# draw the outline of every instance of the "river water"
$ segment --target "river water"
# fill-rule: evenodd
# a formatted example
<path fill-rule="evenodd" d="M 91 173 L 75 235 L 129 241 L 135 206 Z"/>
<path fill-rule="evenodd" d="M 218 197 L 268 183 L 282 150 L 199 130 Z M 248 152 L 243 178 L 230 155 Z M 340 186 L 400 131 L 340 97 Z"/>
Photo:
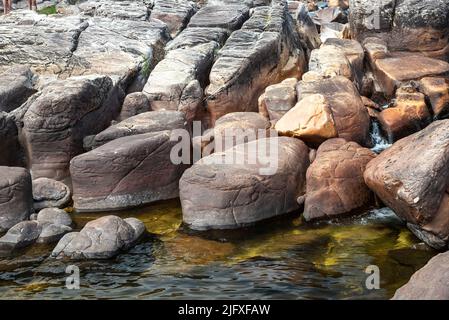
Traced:
<path fill-rule="evenodd" d="M 119 214 L 123 217 L 134 216 L 143 220 L 146 225 L 150 235 L 128 253 L 122 254 L 112 261 L 70 262 L 57 261 L 48 257 L 52 247 L 41 245 L 34 245 L 16 257 L 0 261 L 0 299 L 87 299 L 91 298 L 112 299 L 219 299 L 387 299 L 436 253 L 422 246 L 418 241 L 388 209 L 374 210 L 360 217 L 338 222 L 310 225 L 304 223 L 298 214 L 237 231 L 225 232 L 193 233 L 183 228 L 179 201 L 171 201 Z M 80 290 L 70 290 L 65 287 L 66 269 L 71 263 L 80 268 Z M 368 275 L 364 271 L 368 265 L 377 265 L 380 270 L 380 290 L 366 290 L 365 281 Z M 79 229 L 88 221 L 97 218 L 99 214 L 72 214 Z"/>

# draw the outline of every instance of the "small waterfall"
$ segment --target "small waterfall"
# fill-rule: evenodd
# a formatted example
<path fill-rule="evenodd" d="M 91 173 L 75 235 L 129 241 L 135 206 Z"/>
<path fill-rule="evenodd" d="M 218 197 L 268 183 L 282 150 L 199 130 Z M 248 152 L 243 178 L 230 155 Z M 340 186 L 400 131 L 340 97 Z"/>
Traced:
<path fill-rule="evenodd" d="M 371 150 L 376 153 L 378 154 L 387 149 L 392 145 L 388 142 L 388 141 L 382 134 L 379 123 L 377 121 L 373 121 L 370 135 L 374 146 Z"/>

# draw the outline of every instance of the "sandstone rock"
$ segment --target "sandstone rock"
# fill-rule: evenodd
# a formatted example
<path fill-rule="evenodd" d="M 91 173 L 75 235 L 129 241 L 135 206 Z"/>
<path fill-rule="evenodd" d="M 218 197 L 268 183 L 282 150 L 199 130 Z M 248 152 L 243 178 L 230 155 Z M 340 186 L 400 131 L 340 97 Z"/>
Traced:
<path fill-rule="evenodd" d="M 72 231 L 72 228 L 64 225 L 50 224 L 44 224 L 43 227 L 38 239 L 35 241 L 38 243 L 42 243 L 46 244 L 58 242 L 64 235 Z"/>
<path fill-rule="evenodd" d="M 378 114 L 378 120 L 381 125 L 382 129 L 386 134 L 391 143 L 420 130 L 426 127 L 431 121 L 431 117 L 426 104 L 424 95 L 420 93 L 400 88 L 397 92 L 396 99 L 392 107 L 384 110 Z"/>
<path fill-rule="evenodd" d="M 68 214 L 63 210 L 55 208 L 45 208 L 39 212 L 36 219 L 39 223 L 39 224 L 43 226 L 49 224 L 64 226 L 70 227 L 73 223 L 71 218 L 69 214 Z"/>
<path fill-rule="evenodd" d="M 88 135 L 94 134 L 104 129 L 118 114 L 120 103 L 120 96 L 117 88 L 113 86 L 112 80 L 108 77 L 102 76 L 86 76 L 84 77 L 74 77 L 67 80 L 56 81 L 44 88 L 40 95 L 29 107 L 24 116 L 24 126 L 23 130 L 31 164 L 32 173 L 34 178 L 45 177 L 61 180 L 67 177 L 69 164 L 71 158 L 83 152 L 83 138 Z"/>
<path fill-rule="evenodd" d="M 147 133 L 157 132 L 167 130 L 183 129 L 188 130 L 188 128 L 184 114 L 182 112 L 174 111 L 150 111 L 134 116 L 109 127 L 96 135 L 92 140 L 90 148 L 96 148 L 113 140 L 124 137 Z"/>
<path fill-rule="evenodd" d="M 19 142 L 18 133 L 18 129 L 13 117 L 4 112 L 0 112 L 0 150 L 3 150 L 0 153 L 0 166 L 19 166 L 24 164 L 22 160 L 23 156 L 21 148 Z"/>
<path fill-rule="evenodd" d="M 120 121 L 124 120 L 133 116 L 146 112 L 151 111 L 151 107 L 147 97 L 141 92 L 135 92 L 129 94 L 126 96 L 120 113 L 119 120 Z"/>
<path fill-rule="evenodd" d="M 318 148 L 316 158 L 307 171 L 307 190 L 305 200 L 304 218 L 308 221 L 338 218 L 351 214 L 360 213 L 374 203 L 374 195 L 365 184 L 363 176 L 367 163 L 373 159 L 375 155 L 371 150 L 360 147 L 357 143 L 351 142 L 347 142 L 343 139 L 332 139 L 325 142 Z"/>
<path fill-rule="evenodd" d="M 33 190 L 34 210 L 40 210 L 46 208 L 63 208 L 68 205 L 71 199 L 71 192 L 68 186 L 61 182 L 54 180 L 46 178 L 39 178 L 32 181 Z"/>
<path fill-rule="evenodd" d="M 244 145 L 237 146 L 222 153 L 216 153 L 202 159 L 185 172 L 180 181 L 180 196 L 183 212 L 183 221 L 192 229 L 221 229 L 238 228 L 262 220 L 297 210 L 299 207 L 296 201 L 297 197 L 303 195 L 305 190 L 305 172 L 309 164 L 309 150 L 302 141 L 292 138 L 283 137 L 256 140 Z M 254 149 L 262 142 L 270 152 L 270 158 L 274 156 L 274 160 L 278 159 L 277 168 L 272 172 L 261 172 L 261 168 L 270 169 L 259 161 L 250 162 L 248 158 L 245 164 L 223 164 L 223 158 L 230 156 L 241 156 L 245 158 L 254 156 Z M 243 149 L 253 151 L 253 153 L 245 153 Z"/>
<path fill-rule="evenodd" d="M 291 78 L 292 79 L 287 79 L 280 83 L 269 86 L 266 88 L 264 93 L 259 100 L 259 110 L 266 110 L 268 116 L 270 120 L 275 121 L 279 120 L 286 113 L 296 104 L 296 89 L 297 79 Z"/>
<path fill-rule="evenodd" d="M 17 249 L 25 247 L 35 242 L 39 236 L 41 232 L 41 227 L 38 222 L 34 221 L 23 221 L 13 226 L 4 236 L 0 238 L 0 256 L 4 256 L 9 254 L 13 251 Z"/>
<path fill-rule="evenodd" d="M 145 228 L 144 226 L 137 229 L 136 225 L 132 225 L 124 220 L 116 216 L 106 216 L 87 223 L 83 229 L 79 232 L 74 232 L 66 234 L 59 242 L 52 253 L 52 257 L 57 258 L 65 258 L 78 260 L 95 259 L 108 259 L 112 258 L 121 252 L 127 250 L 132 247 L 141 236 Z M 135 224 L 134 220 L 132 223 Z M 141 221 L 139 224 L 142 225 Z"/>
<path fill-rule="evenodd" d="M 212 5 L 207 5 L 199 10 L 191 19 L 188 25 L 189 28 L 193 27 L 212 28 L 221 28 L 226 29 L 232 31 L 237 29 L 241 27 L 243 23 L 248 17 L 249 12 L 249 8 L 245 5 L 238 4 L 230 5 Z"/>
<path fill-rule="evenodd" d="M 310 16 L 307 7 L 304 3 L 299 3 L 299 4 L 293 17 L 295 19 L 297 31 L 304 48 L 306 49 L 307 55 L 307 60 L 309 59 L 311 51 L 320 47 L 321 43 L 320 37 L 316 26 Z"/>
<path fill-rule="evenodd" d="M 308 96 L 303 99 L 292 109 L 283 116 L 275 125 L 275 129 L 282 134 L 299 138 L 305 142 L 312 146 L 317 146 L 328 139 L 337 137 L 338 135 L 337 129 L 333 117 L 329 102 L 323 95 L 317 94 Z"/>
<path fill-rule="evenodd" d="M 379 115 L 379 114 L 382 110 L 382 108 L 376 103 L 370 99 L 364 96 L 361 97 L 364 105 L 367 109 L 368 113 L 369 114 L 371 118 L 373 118 L 377 119 Z"/>
<path fill-rule="evenodd" d="M 146 204 L 154 201 L 170 199 L 178 197 L 178 181 L 185 168 L 184 164 L 176 165 L 171 161 L 171 151 L 178 141 L 170 141 L 171 136 L 170 131 L 161 131 L 161 132 L 142 134 L 116 139 L 91 151 L 73 158 L 71 162 L 70 171 L 72 176 L 74 208 L 78 211 L 96 211 L 117 210 Z"/>
<path fill-rule="evenodd" d="M 420 80 L 420 91 L 425 94 L 428 98 L 434 114 L 435 118 L 443 118 L 449 116 L 449 79 L 441 78 L 431 78 L 427 77 Z"/>
<path fill-rule="evenodd" d="M 336 22 L 333 22 L 322 25 L 320 29 L 321 33 L 320 34 L 320 38 L 323 43 L 330 39 L 336 38 L 339 39 L 351 39 L 350 32 L 348 24 L 344 24 Z"/>
<path fill-rule="evenodd" d="M 154 5 L 151 12 L 151 18 L 158 19 L 166 23 L 168 26 L 172 38 L 175 38 L 187 25 L 191 17 L 196 13 L 197 9 L 196 5 L 192 1 L 172 0 L 155 0 Z"/>
<path fill-rule="evenodd" d="M 86 15 L 103 17 L 110 18 L 114 20 L 138 20 L 145 21 L 149 19 L 150 13 L 150 8 L 142 1 L 131 1 L 121 0 L 117 1 L 99 0 L 94 1 L 81 2 L 78 5 L 79 10 Z"/>
<path fill-rule="evenodd" d="M 449 120 L 441 120 L 433 123 L 421 131 L 398 141 L 390 148 L 386 150 L 368 164 L 364 176 L 366 184 L 373 190 L 384 203 L 394 210 L 399 217 L 409 223 L 409 228 L 419 237 L 429 245 L 438 248 L 445 247 L 449 237 L 449 218 L 447 210 L 449 204 L 448 185 L 448 176 L 449 172 L 447 159 L 449 150 L 449 132 L 448 128 Z"/>
<path fill-rule="evenodd" d="M 448 42 L 449 26 L 449 18 L 447 14 L 449 7 L 449 1 L 445 0 L 430 0 L 425 2 L 418 0 L 404 0 L 400 1 L 390 0 L 383 0 L 374 2 L 369 0 L 355 0 L 351 2 L 351 12 L 350 17 L 351 31 L 354 37 L 360 41 L 371 36 L 375 36 L 387 41 L 388 47 L 394 51 L 406 51 L 421 52 L 430 56 L 447 57 L 449 50 Z"/>
<path fill-rule="evenodd" d="M 306 82 L 301 80 L 297 87 L 298 102 L 310 95 L 319 94 L 325 97 L 331 110 L 336 129 L 339 137 L 349 141 L 353 141 L 363 146 L 369 144 L 369 133 L 370 119 L 367 111 L 354 84 L 349 79 L 340 76 L 327 79 Z"/>
<path fill-rule="evenodd" d="M 25 102 L 27 98 L 37 91 L 33 88 L 33 74 L 28 66 L 13 66 L 0 73 L 0 112 L 4 111 L 8 112 L 15 109 Z"/>
<path fill-rule="evenodd" d="M 325 78 L 333 77 L 338 76 L 342 76 L 352 80 L 354 79 L 350 63 L 341 49 L 337 47 L 327 45 L 313 51 L 309 62 L 309 70 L 317 73 L 321 75 Z"/>
<path fill-rule="evenodd" d="M 449 300 L 449 253 L 442 253 L 432 258 L 421 270 L 420 268 L 411 278 L 408 283 L 398 289 L 392 299 L 395 300 Z"/>
<path fill-rule="evenodd" d="M 210 83 L 206 89 L 207 107 L 212 124 L 224 114 L 234 112 L 258 112 L 258 99 L 267 86 L 281 81 L 286 78 L 292 77 L 299 78 L 305 69 L 305 55 L 301 48 L 300 40 L 287 9 L 286 2 L 277 0 L 272 2 L 271 7 L 257 7 L 249 20 L 245 22 L 241 29 L 233 33 L 218 54 L 218 58 L 213 66 L 209 77 Z"/>
<path fill-rule="evenodd" d="M 32 192 L 31 177 L 28 171 L 24 168 L 12 167 L 0 167 L 0 233 L 7 231 L 10 228 L 20 222 L 27 219 L 32 212 Z"/>

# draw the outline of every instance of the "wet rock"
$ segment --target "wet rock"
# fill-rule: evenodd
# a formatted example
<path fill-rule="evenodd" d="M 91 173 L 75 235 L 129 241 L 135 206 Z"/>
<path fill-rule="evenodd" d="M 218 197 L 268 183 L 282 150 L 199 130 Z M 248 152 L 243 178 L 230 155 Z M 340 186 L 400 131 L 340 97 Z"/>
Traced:
<path fill-rule="evenodd" d="M 92 148 L 96 148 L 118 138 L 135 135 L 169 130 L 181 129 L 188 130 L 186 119 L 184 113 L 176 111 L 150 111 L 134 116 L 109 127 L 95 136 L 92 140 L 90 147 Z"/>
<path fill-rule="evenodd" d="M 38 98 L 30 105 L 24 116 L 24 126 L 23 130 L 29 155 L 34 178 L 45 177 L 61 180 L 67 177 L 69 164 L 71 158 L 83 152 L 83 137 L 96 133 L 107 127 L 111 120 L 118 115 L 120 104 L 120 96 L 118 88 L 114 87 L 111 78 L 104 76 L 86 76 L 84 77 L 74 77 L 67 80 L 56 81 L 45 87 Z"/>
<path fill-rule="evenodd" d="M 124 120 L 133 116 L 146 112 L 151 111 L 151 107 L 147 97 L 141 92 L 135 92 L 129 94 L 126 96 L 120 113 L 119 120 L 120 121 Z"/>
<path fill-rule="evenodd" d="M 429 101 L 435 118 L 446 118 L 449 114 L 449 79 L 441 78 L 433 78 L 427 77 L 420 80 L 420 91 L 425 94 Z"/>
<path fill-rule="evenodd" d="M 36 241 L 38 243 L 42 243 L 46 244 L 58 242 L 64 235 L 74 230 L 70 227 L 64 225 L 52 224 L 46 224 L 42 226 L 42 231 Z"/>
<path fill-rule="evenodd" d="M 413 89 L 408 88 L 400 88 L 397 92 L 395 101 L 392 107 L 386 109 L 379 113 L 377 117 L 382 129 L 386 134 L 391 143 L 420 130 L 426 127 L 431 121 L 431 114 L 430 114 L 426 104 L 425 97 L 422 93 L 417 92 Z"/>
<path fill-rule="evenodd" d="M 151 12 L 151 18 L 155 19 L 159 19 L 167 24 L 172 38 L 175 38 L 187 25 L 191 17 L 195 14 L 197 10 L 197 6 L 193 2 L 189 1 L 169 0 L 155 0 L 154 5 Z"/>
<path fill-rule="evenodd" d="M 23 221 L 13 226 L 4 236 L 0 238 L 0 256 L 4 256 L 9 254 L 13 251 L 17 249 L 25 247 L 35 242 L 39 236 L 41 232 L 41 227 L 38 222 L 34 221 Z"/>
<path fill-rule="evenodd" d="M 0 73 L 0 112 L 3 111 L 8 112 L 17 108 L 26 101 L 28 97 L 35 93 L 36 91 L 33 87 L 33 74 L 28 66 L 13 66 L 1 72 Z"/>
<path fill-rule="evenodd" d="M 337 132 L 339 137 L 349 141 L 353 141 L 363 146 L 369 144 L 369 135 L 370 119 L 367 111 L 355 86 L 349 79 L 340 76 L 327 79 L 312 81 L 300 81 L 297 87 L 298 102 L 310 95 L 320 94 L 327 100 Z"/>
<path fill-rule="evenodd" d="M 74 207 L 77 211 L 102 211 L 123 209 L 141 205 L 160 200 L 172 199 L 178 197 L 178 181 L 185 168 L 183 164 L 174 164 L 171 158 L 171 151 L 178 141 L 171 141 L 171 131 L 162 131 L 161 132 L 142 134 L 120 138 L 114 140 L 91 151 L 78 156 L 72 159 L 70 169 L 72 178 Z"/>
<path fill-rule="evenodd" d="M 0 150 L 3 150 L 0 153 L 0 166 L 20 166 L 24 164 L 22 151 L 21 147 L 19 143 L 18 133 L 18 129 L 13 117 L 6 113 L 0 111 Z"/>
<path fill-rule="evenodd" d="M 448 164 L 447 160 L 449 149 L 449 139 L 448 120 L 441 120 L 433 123 L 421 131 L 398 141 L 390 148 L 386 150 L 368 164 L 364 176 L 366 184 L 376 193 L 378 197 L 402 219 L 408 222 L 408 226 L 418 237 L 429 245 L 438 249 L 446 246 L 449 236 L 449 219 L 446 211 L 449 206 L 448 183 Z"/>
<path fill-rule="evenodd" d="M 68 186 L 61 182 L 54 180 L 46 178 L 39 178 L 32 181 L 33 187 L 34 210 L 40 210 L 46 208 L 63 208 L 68 205 L 71 199 L 71 192 Z"/>
<path fill-rule="evenodd" d="M 305 202 L 304 217 L 308 221 L 339 218 L 346 215 L 361 213 L 374 203 L 374 195 L 366 185 L 363 178 L 364 171 L 368 162 L 375 158 L 375 154 L 371 150 L 360 147 L 356 142 L 347 142 L 343 139 L 332 139 L 325 142 L 318 148 L 316 158 L 307 171 L 307 188 Z"/>
<path fill-rule="evenodd" d="M 292 138 L 283 137 L 256 140 L 243 145 L 237 146 L 222 153 L 216 153 L 202 159 L 185 172 L 180 181 L 180 196 L 183 213 L 183 221 L 192 229 L 225 229 L 238 228 L 262 220 L 297 210 L 299 207 L 296 201 L 297 197 L 303 195 L 305 190 L 305 176 L 306 170 L 309 165 L 309 150 L 302 141 Z M 269 152 L 265 153 L 277 163 L 265 164 L 260 161 L 250 162 L 248 158 L 260 154 L 260 148 L 256 149 L 262 143 Z M 244 164 L 224 164 L 222 158 L 240 156 L 248 160 Z"/>
<path fill-rule="evenodd" d="M 447 13 L 449 9 L 449 1 L 445 0 L 432 0 L 423 2 L 419 0 L 405 0 L 401 1 L 389 0 L 384 0 L 375 2 L 368 0 L 355 0 L 351 2 L 351 12 L 350 16 L 351 32 L 355 38 L 361 41 L 370 36 L 375 36 L 384 40 L 388 43 L 388 47 L 394 51 L 404 51 L 421 52 L 427 55 L 441 58 L 446 57 L 449 51 L 448 41 L 449 27 L 449 17 Z"/>
<path fill-rule="evenodd" d="M 234 112 L 258 112 L 258 99 L 268 85 L 280 82 L 284 79 L 293 77 L 298 78 L 303 74 L 305 67 L 305 55 L 301 48 L 300 40 L 290 16 L 285 2 L 277 0 L 272 2 L 271 7 L 257 7 L 249 20 L 245 22 L 241 29 L 233 33 L 218 54 L 218 58 L 213 66 L 209 77 L 210 83 L 206 89 L 207 107 L 212 124 L 224 114 Z"/>
<path fill-rule="evenodd" d="M 13 226 L 22 221 L 27 219 L 32 212 L 32 187 L 30 174 L 25 168 L 11 167 L 6 167 L 0 166 L 0 233 L 6 231 Z"/>
<path fill-rule="evenodd" d="M 132 225 L 126 221 L 116 216 L 106 216 L 87 223 L 80 232 L 72 232 L 65 235 L 59 242 L 53 251 L 51 256 L 55 258 L 65 258 L 77 260 L 96 259 L 109 259 L 115 256 L 121 252 L 130 249 L 142 235 L 145 229 L 142 222 L 134 220 L 130 221 Z"/>
<path fill-rule="evenodd" d="M 68 214 L 63 210 L 55 208 L 45 208 L 39 212 L 36 219 L 41 225 L 45 225 L 50 224 L 70 227 L 73 223 L 71 218 L 69 214 Z"/>
<path fill-rule="evenodd" d="M 442 253 L 432 258 L 421 270 L 420 268 L 411 278 L 409 282 L 397 290 L 392 300 L 449 300 L 449 253 Z"/>
<path fill-rule="evenodd" d="M 285 80 L 278 84 L 271 85 L 266 88 L 264 93 L 259 99 L 259 110 L 263 110 L 266 112 L 266 116 L 272 121 L 276 121 L 280 119 L 286 113 L 296 104 L 296 90 L 297 78 L 291 78 Z"/>

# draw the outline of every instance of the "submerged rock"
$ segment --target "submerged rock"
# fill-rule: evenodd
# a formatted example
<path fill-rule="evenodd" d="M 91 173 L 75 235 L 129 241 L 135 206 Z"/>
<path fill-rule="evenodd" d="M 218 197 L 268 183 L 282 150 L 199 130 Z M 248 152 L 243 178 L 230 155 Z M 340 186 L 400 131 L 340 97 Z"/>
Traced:
<path fill-rule="evenodd" d="M 27 219 L 33 211 L 33 202 L 31 177 L 29 171 L 23 168 L 13 167 L 8 167 L 0 166 L 0 233 L 2 233 L 18 223 Z"/>
<path fill-rule="evenodd" d="M 338 218 L 350 214 L 357 213 L 361 213 L 374 203 L 374 195 L 366 185 L 363 178 L 363 174 L 369 161 L 375 158 L 375 154 L 371 150 L 360 147 L 356 142 L 348 142 L 343 139 L 332 139 L 325 142 L 318 148 L 316 158 L 307 171 L 307 176 L 306 180 L 307 188 L 305 199 L 304 217 L 308 221 Z"/>
<path fill-rule="evenodd" d="M 65 258 L 77 260 L 96 259 L 108 259 L 112 258 L 121 252 L 129 249 L 138 241 L 145 231 L 145 227 L 141 221 L 133 218 L 125 219 L 124 220 L 116 216 L 106 216 L 87 223 L 80 232 L 74 232 L 66 234 L 59 242 L 53 251 L 51 256 L 55 258 Z"/>
<path fill-rule="evenodd" d="M 15 250 L 25 247 L 35 242 L 38 238 L 40 234 L 42 229 L 39 223 L 35 221 L 24 221 L 17 224 L 10 229 L 8 231 L 4 236 L 0 238 L 0 256 L 8 255 Z"/>
<path fill-rule="evenodd" d="M 296 201 L 297 197 L 303 195 L 305 191 L 305 176 L 309 161 L 309 151 L 306 145 L 301 141 L 293 138 L 282 137 L 276 138 L 261 139 L 237 146 L 222 153 L 216 153 L 202 159 L 185 172 L 180 181 L 180 196 L 183 213 L 183 220 L 190 228 L 202 230 L 207 229 L 230 229 L 242 227 L 259 221 L 297 210 L 299 206 Z M 226 157 L 234 157 L 242 159 L 241 163 L 225 164 Z M 254 161 L 250 160 L 253 156 L 258 159 Z"/>
<path fill-rule="evenodd" d="M 68 205 L 71 199 L 71 192 L 69 187 L 63 183 L 58 181 L 46 178 L 39 178 L 34 180 L 33 181 L 33 189 L 34 209 L 37 210 L 54 207 L 55 208 L 63 208 Z"/>
<path fill-rule="evenodd" d="M 447 160 L 449 156 L 449 120 L 441 120 L 433 123 L 423 130 L 400 140 L 369 163 L 364 174 L 365 182 L 385 204 L 389 206 L 399 217 L 407 222 L 410 229 L 422 240 L 432 247 L 439 249 L 446 247 L 449 240 L 449 217 L 447 213 L 449 205 L 448 183 L 449 165 Z"/>

